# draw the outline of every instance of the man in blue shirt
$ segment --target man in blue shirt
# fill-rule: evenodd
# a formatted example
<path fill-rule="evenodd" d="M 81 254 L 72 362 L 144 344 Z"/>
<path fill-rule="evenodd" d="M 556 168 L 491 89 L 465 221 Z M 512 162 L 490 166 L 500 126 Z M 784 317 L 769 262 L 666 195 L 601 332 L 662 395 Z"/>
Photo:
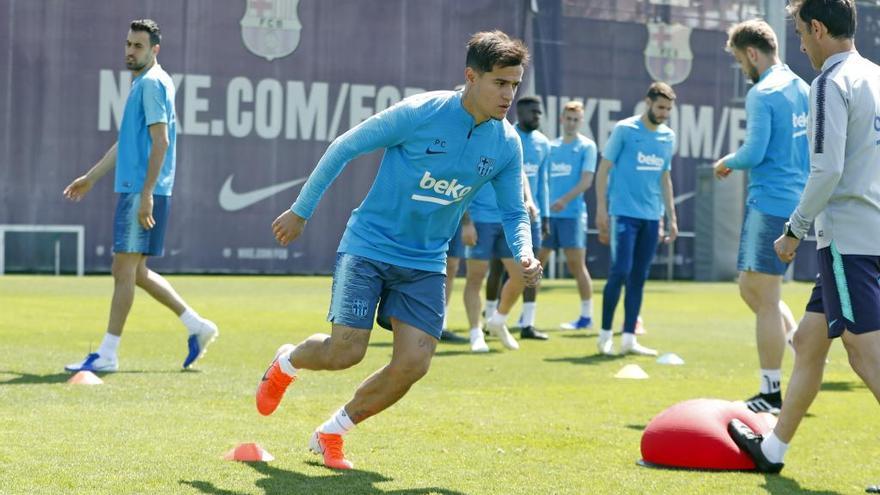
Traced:
<path fill-rule="evenodd" d="M 134 20 L 130 25 L 126 45 L 126 66 L 132 71 L 133 79 L 125 107 L 118 140 L 86 174 L 74 180 L 64 191 L 64 196 L 73 201 L 80 201 L 99 179 L 115 167 L 115 191 L 118 195 L 114 224 L 114 236 L 112 272 L 115 284 L 107 332 L 98 350 L 87 355 L 84 360 L 64 367 L 69 371 L 113 372 L 118 370 L 117 350 L 125 322 L 133 302 L 135 286 L 141 287 L 155 299 L 176 313 L 189 331 L 188 352 L 182 367 L 188 368 L 203 355 L 207 347 L 218 335 L 217 326 L 200 316 L 186 304 L 164 277 L 146 267 L 147 256 L 162 256 L 175 169 L 176 119 L 174 107 L 175 89 L 171 78 L 158 63 L 156 58 L 160 50 L 161 32 L 154 20 Z"/>
<path fill-rule="evenodd" d="M 299 237 L 325 191 L 351 159 L 379 148 L 386 148 L 374 184 L 359 207 L 353 211 L 338 249 L 328 321 L 332 322 L 332 335 L 316 334 L 297 345 L 281 345 L 260 383 L 255 397 L 260 414 L 272 414 L 299 369 L 334 370 L 349 368 L 364 358 L 375 314 L 379 325 L 393 330 L 394 340 L 391 362 L 360 384 L 353 398 L 310 436 L 310 450 L 322 454 L 327 467 L 351 470 L 352 464 L 344 457 L 342 435 L 364 420 L 394 404 L 427 372 L 441 332 L 444 306 L 445 259 L 448 243 L 476 192 L 487 183 L 495 190 L 508 244 L 528 285 L 537 284 L 542 268 L 531 252 L 529 219 L 522 200 L 522 149 L 513 127 L 504 120 L 522 78 L 528 55 L 525 45 L 499 31 L 476 33 L 468 43 L 465 73 L 466 83 L 463 92 L 439 91 L 414 96 L 362 122 L 332 142 L 304 186 L 295 203 L 272 223 L 277 242 L 285 246 Z"/>
<path fill-rule="evenodd" d="M 738 263 L 740 295 L 756 316 L 756 331 L 760 370 L 760 392 L 747 400 L 746 404 L 752 411 L 778 413 L 781 406 L 781 367 L 787 335 L 794 331 L 796 323 L 790 309 L 780 298 L 782 277 L 788 266 L 777 257 L 772 244 L 796 206 L 810 172 L 806 125 L 809 105 L 807 84 L 778 59 L 777 40 L 771 27 L 763 20 L 751 20 L 731 26 L 727 48 L 734 56 L 746 77 L 755 84 L 746 95 L 746 138 L 739 150 L 718 160 L 714 166 L 716 178 L 724 179 L 734 170 L 749 170 L 748 197 L 740 241 Z"/>
<path fill-rule="evenodd" d="M 644 287 L 659 239 L 659 222 L 665 210 L 668 235 L 663 239 L 666 243 L 674 241 L 678 233 L 670 168 L 675 145 L 675 133 L 663 123 L 668 119 L 676 95 L 670 86 L 659 81 L 650 85 L 645 100 L 646 109 L 642 115 L 628 118 L 617 123 L 606 145 L 596 178 L 597 209 L 596 218 L 600 242 L 610 243 L 611 257 L 611 268 L 603 294 L 602 325 L 597 343 L 600 354 L 613 355 L 612 331 L 613 315 L 620 297 L 621 287 L 626 286 L 624 324 L 621 345 L 621 352 L 655 356 L 657 352 L 636 342 L 635 329 L 642 301 Z M 613 168 L 613 180 L 608 188 L 608 175 Z"/>

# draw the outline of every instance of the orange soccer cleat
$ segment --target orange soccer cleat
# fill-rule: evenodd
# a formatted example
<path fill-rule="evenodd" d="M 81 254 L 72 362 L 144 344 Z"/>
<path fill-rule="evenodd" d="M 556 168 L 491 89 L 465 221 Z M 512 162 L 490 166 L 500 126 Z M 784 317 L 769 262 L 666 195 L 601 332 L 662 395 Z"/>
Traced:
<path fill-rule="evenodd" d="M 323 455 L 324 465 L 330 468 L 344 470 L 353 469 L 353 463 L 345 459 L 343 448 L 343 440 L 341 435 L 335 434 L 328 434 L 322 433 L 316 430 L 310 439 L 309 447 L 312 452 Z"/>
<path fill-rule="evenodd" d="M 285 344 L 278 349 L 274 358 L 269 367 L 264 374 L 257 388 L 256 395 L 256 405 L 260 414 L 268 416 L 273 413 L 278 406 L 288 386 L 295 381 L 296 376 L 290 376 L 283 372 L 280 366 L 278 359 L 280 355 L 286 353 L 295 347 L 291 344 Z"/>

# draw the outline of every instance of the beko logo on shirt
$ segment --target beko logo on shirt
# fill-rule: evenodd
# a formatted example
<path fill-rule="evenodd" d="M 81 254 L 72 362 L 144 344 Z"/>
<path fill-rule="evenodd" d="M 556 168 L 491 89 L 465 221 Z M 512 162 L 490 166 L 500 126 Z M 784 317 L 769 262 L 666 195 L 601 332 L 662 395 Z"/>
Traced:
<path fill-rule="evenodd" d="M 808 121 L 807 113 L 803 112 L 799 114 L 794 113 L 792 114 L 793 138 L 806 135 L 807 132 L 806 129 Z"/>
<path fill-rule="evenodd" d="M 648 166 L 642 167 L 637 166 L 637 170 L 658 170 L 662 168 L 665 162 L 662 157 L 652 154 L 645 154 L 640 151 L 637 154 L 637 160 L 639 164 Z"/>
<path fill-rule="evenodd" d="M 572 165 L 568 163 L 562 162 L 551 162 L 551 168 L 550 173 L 551 177 L 555 177 L 566 176 L 571 175 L 572 169 Z"/>
<path fill-rule="evenodd" d="M 539 165 L 531 163 L 523 162 L 523 169 L 526 175 L 530 177 L 534 176 L 538 173 L 539 169 Z"/>
<path fill-rule="evenodd" d="M 411 199 L 418 201 L 429 202 L 443 205 L 447 205 L 462 200 L 472 189 L 472 187 L 464 185 L 458 182 L 458 179 L 447 180 L 443 179 L 436 179 L 431 176 L 430 171 L 426 171 L 419 183 L 420 189 L 432 191 L 436 193 L 452 199 L 441 198 L 416 194 L 411 195 Z"/>

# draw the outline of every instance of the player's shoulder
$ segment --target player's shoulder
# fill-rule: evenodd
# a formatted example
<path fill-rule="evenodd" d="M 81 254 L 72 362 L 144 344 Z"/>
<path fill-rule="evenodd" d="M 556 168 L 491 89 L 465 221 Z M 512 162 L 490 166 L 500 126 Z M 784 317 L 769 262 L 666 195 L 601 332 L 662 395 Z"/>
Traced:
<path fill-rule="evenodd" d="M 143 81 L 151 83 L 155 85 L 160 85 L 165 86 L 169 85 L 173 87 L 173 81 L 169 74 L 158 63 L 153 65 L 143 76 Z"/>
<path fill-rule="evenodd" d="M 630 117 L 622 119 L 617 122 L 614 127 L 614 131 L 634 131 L 638 132 L 642 127 L 640 124 L 641 115 L 635 115 Z"/>
<path fill-rule="evenodd" d="M 582 134 L 578 133 L 577 139 L 580 145 L 586 148 L 596 148 L 596 144 L 595 141 L 586 136 Z"/>
<path fill-rule="evenodd" d="M 511 148 L 516 152 L 517 149 L 522 150 L 522 142 L 518 133 L 514 125 L 510 123 L 507 119 L 499 119 L 501 120 L 492 121 L 493 126 L 498 130 L 500 138 Z"/>
<path fill-rule="evenodd" d="M 539 130 L 534 130 L 531 134 L 535 143 L 542 145 L 549 146 L 551 141 L 548 137 Z"/>
<path fill-rule="evenodd" d="M 395 105 L 396 106 L 410 109 L 417 112 L 430 114 L 440 110 L 460 100 L 460 92 L 439 90 L 420 93 L 405 98 Z"/>

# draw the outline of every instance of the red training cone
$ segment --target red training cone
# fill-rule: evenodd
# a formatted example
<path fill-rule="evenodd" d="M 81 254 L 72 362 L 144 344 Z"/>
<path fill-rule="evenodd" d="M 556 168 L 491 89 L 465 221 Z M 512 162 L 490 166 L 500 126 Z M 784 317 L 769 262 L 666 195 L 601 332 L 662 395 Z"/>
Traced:
<path fill-rule="evenodd" d="M 71 384 L 90 385 L 99 385 L 104 383 L 102 379 L 90 371 L 79 371 L 70 378 L 67 383 Z"/>
<path fill-rule="evenodd" d="M 223 456 L 223 460 L 229 460 L 245 462 L 266 462 L 274 460 L 274 456 L 257 444 L 255 443 L 243 443 L 238 445 Z"/>

